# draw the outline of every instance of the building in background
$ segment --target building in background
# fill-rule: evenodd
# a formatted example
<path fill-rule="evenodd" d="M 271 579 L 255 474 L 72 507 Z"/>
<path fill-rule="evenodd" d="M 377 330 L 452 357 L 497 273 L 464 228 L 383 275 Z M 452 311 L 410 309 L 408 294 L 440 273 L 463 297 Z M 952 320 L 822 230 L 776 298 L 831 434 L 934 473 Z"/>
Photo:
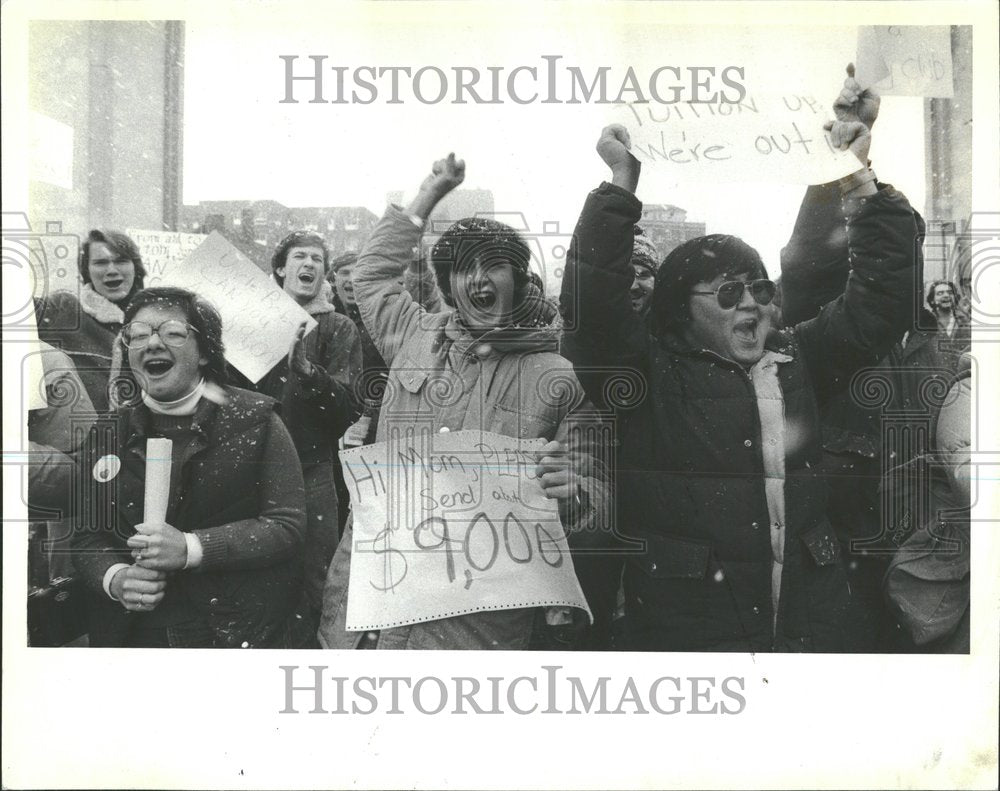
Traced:
<path fill-rule="evenodd" d="M 684 209 L 668 204 L 644 204 L 639 225 L 645 234 L 655 245 L 662 259 L 683 242 L 706 234 L 706 223 L 687 222 L 687 213 Z"/>
<path fill-rule="evenodd" d="M 430 216 L 426 231 L 435 238 L 445 231 L 451 224 L 463 218 L 477 216 L 493 217 L 495 213 L 494 195 L 491 190 L 481 189 L 467 189 L 459 188 L 448 194 L 435 208 Z M 394 191 L 387 194 L 387 202 L 391 204 L 404 205 L 403 192 Z"/>
<path fill-rule="evenodd" d="M 305 229 L 315 231 L 325 239 L 334 257 L 346 252 L 358 252 L 367 240 L 377 220 L 374 213 L 363 207 L 290 207 L 273 200 L 233 200 L 229 201 L 203 201 L 199 204 L 182 206 L 181 230 L 191 233 L 210 233 L 217 230 L 266 272 L 270 270 L 270 257 L 278 242 L 292 230 Z"/>
<path fill-rule="evenodd" d="M 183 21 L 38 21 L 30 22 L 28 48 L 30 148 L 28 216 L 33 227 L 51 229 L 56 222 L 66 231 L 77 234 L 92 227 L 141 228 L 153 230 L 178 230 L 182 190 L 182 161 L 184 29 Z"/>
<path fill-rule="evenodd" d="M 954 95 L 950 98 L 930 98 L 924 100 L 926 199 L 924 214 L 927 226 L 924 250 L 924 279 L 926 283 L 939 279 L 948 279 L 955 283 L 966 298 L 970 295 L 971 271 L 970 240 L 978 229 L 970 228 L 972 212 L 972 129 L 973 117 L 972 94 L 972 26 L 951 26 L 951 51 Z"/>

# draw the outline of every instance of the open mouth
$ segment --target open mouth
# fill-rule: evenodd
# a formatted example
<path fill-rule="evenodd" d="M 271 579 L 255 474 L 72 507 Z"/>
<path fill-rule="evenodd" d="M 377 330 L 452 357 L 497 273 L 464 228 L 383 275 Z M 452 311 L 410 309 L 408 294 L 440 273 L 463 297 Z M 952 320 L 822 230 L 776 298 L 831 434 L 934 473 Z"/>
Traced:
<path fill-rule="evenodd" d="M 757 332 L 759 324 L 759 320 L 755 318 L 748 318 L 737 322 L 733 329 L 733 333 L 737 339 L 749 345 L 754 345 L 757 341 Z"/>
<path fill-rule="evenodd" d="M 154 359 L 146 361 L 143 365 L 143 369 L 149 376 L 154 377 L 162 376 L 171 370 L 174 365 L 174 361 L 167 359 Z"/>
<path fill-rule="evenodd" d="M 299 272 L 298 278 L 300 282 L 307 285 L 311 285 L 315 282 L 316 278 L 315 274 L 311 272 L 304 272 Z"/>
<path fill-rule="evenodd" d="M 112 279 L 106 279 L 102 281 L 105 288 L 109 290 L 113 290 L 121 287 L 124 281 L 122 278 L 114 278 Z"/>
<path fill-rule="evenodd" d="M 496 302 L 496 296 L 491 292 L 477 292 L 470 295 L 470 300 L 473 306 L 479 309 L 486 310 L 491 309 Z"/>

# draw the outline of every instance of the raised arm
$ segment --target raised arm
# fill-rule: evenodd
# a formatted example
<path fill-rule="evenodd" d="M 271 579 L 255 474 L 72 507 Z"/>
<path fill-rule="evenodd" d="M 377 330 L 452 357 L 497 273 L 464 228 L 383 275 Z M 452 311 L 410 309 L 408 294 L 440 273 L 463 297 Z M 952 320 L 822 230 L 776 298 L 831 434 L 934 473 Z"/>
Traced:
<path fill-rule="evenodd" d="M 386 364 L 391 366 L 395 355 L 404 340 L 418 328 L 419 318 L 424 311 L 412 298 L 403 284 L 405 271 L 409 266 L 419 244 L 424 224 L 437 203 L 464 180 L 465 162 L 451 155 L 434 163 L 431 174 L 425 178 L 416 197 L 406 209 L 391 205 L 377 225 L 359 257 L 353 273 L 355 298 L 363 321 Z"/>
<path fill-rule="evenodd" d="M 628 152 L 629 136 L 624 126 L 614 124 L 603 129 L 596 149 L 611 171 L 611 181 L 604 183 L 588 195 L 573 236 L 561 287 L 560 304 L 566 327 L 561 352 L 574 363 L 589 396 L 598 403 L 604 403 L 600 390 L 606 377 L 598 374 L 599 370 L 634 368 L 642 364 L 647 341 L 645 322 L 633 311 L 629 291 L 634 278 L 630 264 L 634 238 L 634 227 L 641 215 L 642 204 L 634 194 L 639 179 L 640 163 Z"/>
<path fill-rule="evenodd" d="M 843 294 L 823 307 L 816 317 L 796 325 L 795 330 L 818 393 L 823 396 L 846 387 L 854 373 L 867 365 L 875 365 L 913 323 L 914 288 L 919 288 L 918 258 L 921 234 L 917 218 L 905 197 L 890 186 L 876 187 L 873 174 L 865 166 L 839 182 L 841 207 L 846 223 L 848 261 L 851 271 Z M 861 163 L 866 163 L 871 137 L 866 125 L 859 121 L 837 121 L 828 125 L 834 144 L 854 152 Z"/>

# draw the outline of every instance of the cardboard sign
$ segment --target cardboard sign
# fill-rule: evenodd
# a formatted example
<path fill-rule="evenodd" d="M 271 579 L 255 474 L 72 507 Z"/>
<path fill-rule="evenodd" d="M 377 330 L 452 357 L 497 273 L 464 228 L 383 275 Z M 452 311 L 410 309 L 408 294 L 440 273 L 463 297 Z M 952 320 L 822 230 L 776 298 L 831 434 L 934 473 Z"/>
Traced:
<path fill-rule="evenodd" d="M 545 497 L 534 476 L 534 453 L 545 440 L 520 440 L 488 432 L 464 431 L 440 434 L 395 429 L 388 441 L 339 452 L 355 516 L 346 628 L 353 631 L 388 628 L 481 611 L 541 606 L 568 606 L 589 610 L 576 577 L 555 501 Z"/>
<path fill-rule="evenodd" d="M 214 304 L 221 314 L 227 360 L 255 384 L 280 360 L 287 355 L 296 332 L 304 321 L 309 332 L 316 326 L 316 322 L 263 272 L 216 231 L 206 237 L 199 247 L 182 261 L 173 263 L 166 270 L 159 285 L 179 287 L 194 291 Z"/>
<path fill-rule="evenodd" d="M 163 285 L 163 277 L 168 268 L 182 261 L 206 240 L 206 235 L 164 231 L 151 231 L 130 228 L 125 231 L 135 242 L 140 252 L 147 274 L 144 285 L 148 287 Z"/>
<path fill-rule="evenodd" d="M 873 87 L 880 94 L 949 98 L 954 94 L 950 27 L 946 26 L 897 26 L 869 26 L 859 28 L 858 34 L 856 78 L 863 88 Z"/>
<path fill-rule="evenodd" d="M 670 105 L 636 104 L 618 105 L 614 120 L 628 127 L 632 143 L 632 152 L 638 159 L 675 179 L 724 182 L 764 181 L 803 184 L 815 184 L 833 181 L 859 169 L 861 165 L 853 154 L 835 149 L 822 125 L 833 117 L 829 104 L 810 95 L 789 93 L 782 95 L 748 95 L 739 103 L 701 103 L 681 102 Z"/>

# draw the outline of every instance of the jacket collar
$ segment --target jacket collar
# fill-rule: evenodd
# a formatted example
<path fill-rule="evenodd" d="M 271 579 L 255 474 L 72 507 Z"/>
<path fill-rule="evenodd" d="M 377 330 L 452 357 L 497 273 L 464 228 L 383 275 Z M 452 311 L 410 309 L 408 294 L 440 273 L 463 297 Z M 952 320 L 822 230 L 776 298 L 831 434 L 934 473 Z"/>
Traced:
<path fill-rule="evenodd" d="M 762 357 L 755 365 L 761 365 L 765 358 L 782 363 L 791 361 L 795 359 L 795 348 L 788 331 L 772 329 L 767 336 Z M 713 351 L 695 346 L 678 334 L 673 332 L 663 335 L 659 342 L 662 347 L 679 354 L 689 356 L 706 356 L 723 362 L 731 366 L 743 368 L 739 364 L 720 355 Z"/>
<path fill-rule="evenodd" d="M 84 285 L 80 292 L 80 304 L 83 311 L 102 324 L 121 324 L 124 320 L 123 311 L 116 305 L 94 290 L 91 283 Z"/>

